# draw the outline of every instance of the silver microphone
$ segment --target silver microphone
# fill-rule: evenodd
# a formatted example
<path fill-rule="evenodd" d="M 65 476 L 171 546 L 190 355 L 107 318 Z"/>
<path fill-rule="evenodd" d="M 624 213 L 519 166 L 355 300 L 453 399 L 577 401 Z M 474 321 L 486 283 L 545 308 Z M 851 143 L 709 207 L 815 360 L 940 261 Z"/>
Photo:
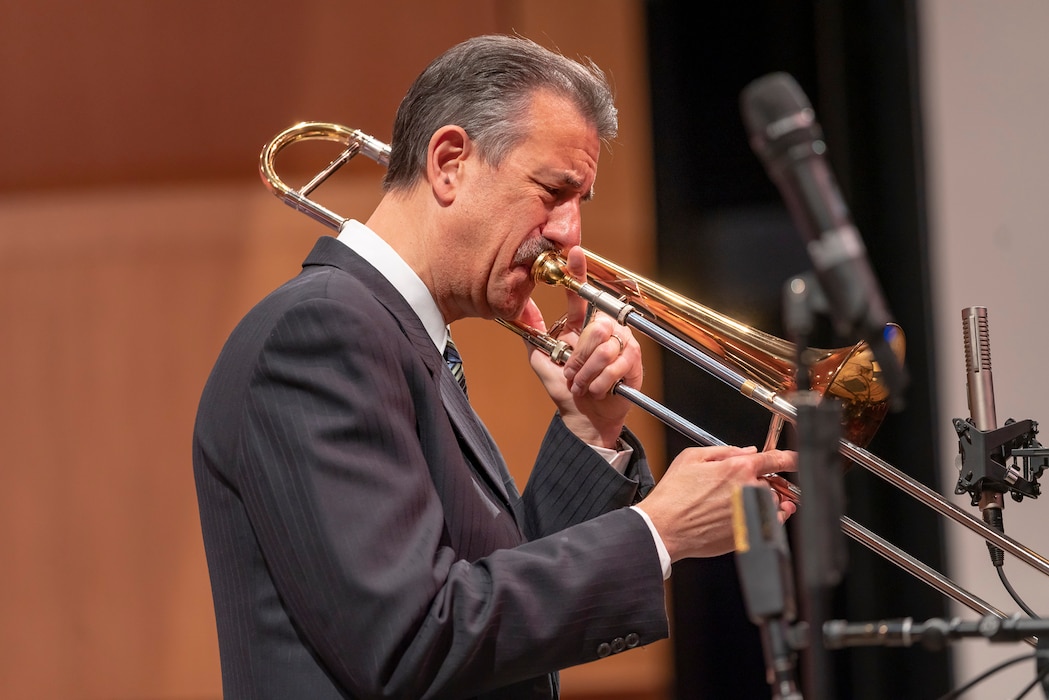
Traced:
<path fill-rule="evenodd" d="M 975 306 L 962 309 L 962 316 L 967 384 L 967 396 L 971 419 L 977 430 L 989 431 L 997 429 L 989 340 L 987 309 L 981 306 Z"/>
<path fill-rule="evenodd" d="M 976 429 L 985 432 L 997 429 L 989 340 L 987 309 L 981 306 L 973 306 L 962 310 L 963 335 L 966 366 L 967 396 L 971 420 Z M 1003 509 L 1004 505 L 1004 493 L 990 489 L 984 489 L 981 494 L 979 505 L 984 522 L 1004 533 Z M 999 547 L 986 543 L 994 566 L 1001 566 L 1005 555 Z"/>

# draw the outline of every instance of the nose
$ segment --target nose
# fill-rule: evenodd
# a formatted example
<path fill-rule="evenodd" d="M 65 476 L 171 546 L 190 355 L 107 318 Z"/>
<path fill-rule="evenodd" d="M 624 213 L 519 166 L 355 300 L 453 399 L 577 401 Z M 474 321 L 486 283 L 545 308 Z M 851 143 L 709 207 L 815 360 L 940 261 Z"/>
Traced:
<path fill-rule="evenodd" d="M 580 198 L 572 197 L 557 203 L 552 209 L 543 231 L 543 236 L 555 243 L 562 249 L 581 245 L 581 221 Z"/>

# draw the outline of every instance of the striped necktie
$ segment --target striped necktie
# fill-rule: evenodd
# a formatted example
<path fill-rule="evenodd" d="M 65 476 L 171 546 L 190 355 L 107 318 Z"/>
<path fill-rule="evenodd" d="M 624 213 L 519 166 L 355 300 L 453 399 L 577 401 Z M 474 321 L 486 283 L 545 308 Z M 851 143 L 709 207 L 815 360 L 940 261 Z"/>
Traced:
<path fill-rule="evenodd" d="M 447 340 L 444 356 L 446 362 L 453 375 L 464 393 L 468 396 L 466 381 L 461 358 L 457 349 L 450 336 Z"/>

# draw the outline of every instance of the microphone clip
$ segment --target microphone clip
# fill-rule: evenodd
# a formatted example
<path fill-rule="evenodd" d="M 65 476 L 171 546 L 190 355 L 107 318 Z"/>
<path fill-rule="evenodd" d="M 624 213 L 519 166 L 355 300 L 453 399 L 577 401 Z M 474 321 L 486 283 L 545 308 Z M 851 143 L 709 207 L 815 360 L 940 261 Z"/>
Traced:
<path fill-rule="evenodd" d="M 969 493 L 973 506 L 978 506 L 984 492 L 1009 493 L 1014 501 L 1019 502 L 1025 497 L 1036 498 L 1041 494 L 1038 480 L 1049 464 L 1049 449 L 1043 448 L 1035 438 L 1038 431 L 1038 422 L 1028 419 L 1019 422 L 1009 419 L 1003 427 L 988 431 L 978 430 L 970 419 L 955 418 L 953 422 L 959 438 L 960 474 L 955 490 L 955 494 Z"/>

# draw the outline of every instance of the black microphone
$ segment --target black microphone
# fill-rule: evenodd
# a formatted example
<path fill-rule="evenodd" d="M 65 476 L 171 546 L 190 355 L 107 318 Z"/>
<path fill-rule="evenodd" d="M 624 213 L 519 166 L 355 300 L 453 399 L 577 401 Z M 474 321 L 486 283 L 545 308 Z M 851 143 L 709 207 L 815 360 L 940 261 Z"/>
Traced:
<path fill-rule="evenodd" d="M 741 109 L 752 147 L 778 188 L 795 223 L 802 235 L 837 332 L 851 341 L 864 340 L 868 342 L 882 370 L 894 409 L 902 408 L 902 392 L 907 382 L 906 373 L 889 343 L 899 332 L 889 312 L 878 283 L 868 262 L 863 242 L 837 186 L 836 180 L 824 156 L 826 149 L 822 131 L 809 101 L 794 79 L 786 73 L 774 73 L 753 81 L 741 92 Z"/>
<path fill-rule="evenodd" d="M 976 429 L 983 432 L 994 431 L 997 427 L 989 339 L 987 308 L 980 306 L 972 306 L 961 310 L 966 371 L 967 397 L 971 422 Z M 981 493 L 979 505 L 984 521 L 999 532 L 1004 532 L 1003 508 L 1004 504 L 1003 491 L 984 487 Z M 986 543 L 994 566 L 1003 566 L 1004 554 L 1001 549 L 990 543 Z"/>

